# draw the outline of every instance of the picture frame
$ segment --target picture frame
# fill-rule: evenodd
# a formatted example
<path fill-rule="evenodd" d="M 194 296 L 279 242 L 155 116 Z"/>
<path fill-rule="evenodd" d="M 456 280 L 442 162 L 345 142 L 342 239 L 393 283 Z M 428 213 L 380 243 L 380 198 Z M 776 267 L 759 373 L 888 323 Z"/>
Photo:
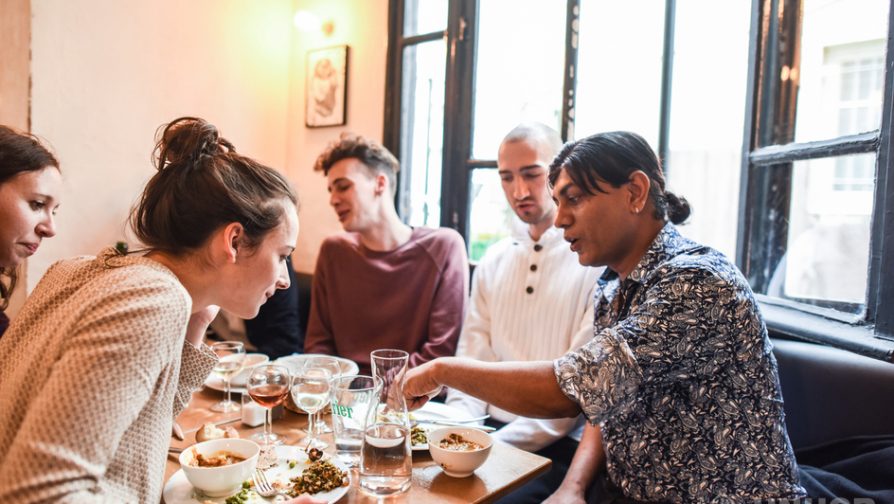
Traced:
<path fill-rule="evenodd" d="M 306 99 L 305 122 L 306 127 L 313 128 L 346 125 L 349 48 L 346 44 L 312 50 L 308 51 L 306 65 Z"/>

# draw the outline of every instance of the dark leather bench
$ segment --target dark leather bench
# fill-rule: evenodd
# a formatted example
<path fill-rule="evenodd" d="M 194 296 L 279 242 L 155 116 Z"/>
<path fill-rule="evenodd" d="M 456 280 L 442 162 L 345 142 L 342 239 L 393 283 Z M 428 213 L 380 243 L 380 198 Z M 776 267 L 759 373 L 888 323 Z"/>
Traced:
<path fill-rule="evenodd" d="M 858 355 L 848 351 L 806 342 L 773 339 L 774 353 L 778 362 L 780 379 L 785 405 L 787 430 L 795 450 L 853 436 L 894 434 L 894 364 Z"/>

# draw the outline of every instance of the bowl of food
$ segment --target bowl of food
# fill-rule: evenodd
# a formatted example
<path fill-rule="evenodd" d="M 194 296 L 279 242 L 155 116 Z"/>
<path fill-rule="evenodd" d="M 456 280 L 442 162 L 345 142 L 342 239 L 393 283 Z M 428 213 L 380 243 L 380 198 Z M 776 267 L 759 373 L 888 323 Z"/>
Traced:
<path fill-rule="evenodd" d="M 266 363 L 270 360 L 267 355 L 259 353 L 249 353 L 244 356 L 242 366 L 242 370 L 231 379 L 231 385 L 234 387 L 245 387 L 253 367 Z"/>
<path fill-rule="evenodd" d="M 251 478 L 257 465 L 260 448 L 257 444 L 249 440 L 234 438 L 225 438 L 198 443 L 184 450 L 180 455 L 179 459 L 181 467 L 188 481 L 197 489 L 209 497 L 220 497 L 227 496 L 237 491 L 241 486 L 243 482 Z"/>
<path fill-rule="evenodd" d="M 488 459 L 493 443 L 491 436 L 486 432 L 470 427 L 446 427 L 434 430 L 428 433 L 428 448 L 433 460 L 439 464 L 447 475 L 459 478 L 468 477 Z"/>

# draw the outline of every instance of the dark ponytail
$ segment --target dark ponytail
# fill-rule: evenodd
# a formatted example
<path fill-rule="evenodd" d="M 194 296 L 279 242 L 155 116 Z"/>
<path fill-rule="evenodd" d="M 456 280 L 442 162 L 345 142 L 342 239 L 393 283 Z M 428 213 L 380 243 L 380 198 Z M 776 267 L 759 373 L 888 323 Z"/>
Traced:
<path fill-rule="evenodd" d="M 691 211 L 690 205 L 686 199 L 675 194 L 669 191 L 665 191 L 663 195 L 665 201 L 667 218 L 674 224 L 680 224 L 686 221 L 690 215 Z"/>
<path fill-rule="evenodd" d="M 681 224 L 688 218 L 691 212 L 690 206 L 686 199 L 665 190 L 665 179 L 660 162 L 656 154 L 642 137 L 632 132 L 614 131 L 594 135 L 575 141 L 567 143 L 551 163 L 549 177 L 550 184 L 554 185 L 563 169 L 575 184 L 590 195 L 606 191 L 600 187 L 600 182 L 605 183 L 617 188 L 629 182 L 631 174 L 638 170 L 643 171 L 650 179 L 649 197 L 653 203 L 655 219 L 661 220 L 668 219 L 675 224 Z"/>
<path fill-rule="evenodd" d="M 280 173 L 249 158 L 238 154 L 231 143 L 220 135 L 216 127 L 202 119 L 193 117 L 184 117 L 173 120 L 159 132 L 155 153 L 156 173 L 146 185 L 140 201 L 132 212 L 130 221 L 135 234 L 148 248 L 178 254 L 199 248 L 218 227 L 238 221 L 245 230 L 245 246 L 254 248 L 267 233 L 280 223 L 284 209 L 280 203 L 284 198 L 289 200 L 298 207 L 298 199 L 288 182 Z"/>
<path fill-rule="evenodd" d="M 59 162 L 55 157 L 40 141 L 36 136 L 15 130 L 6 126 L 0 125 L 0 184 L 4 183 L 21 173 L 41 170 L 47 167 L 53 167 L 59 170 Z M 4 311 L 7 307 L 11 296 L 17 282 L 17 272 L 15 267 L 9 268 L 0 268 L 0 311 Z"/>

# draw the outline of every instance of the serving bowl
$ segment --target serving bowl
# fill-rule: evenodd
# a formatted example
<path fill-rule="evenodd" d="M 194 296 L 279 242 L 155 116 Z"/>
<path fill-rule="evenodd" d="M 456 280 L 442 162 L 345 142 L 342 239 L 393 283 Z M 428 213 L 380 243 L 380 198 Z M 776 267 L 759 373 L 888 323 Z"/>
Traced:
<path fill-rule="evenodd" d="M 257 465 L 260 448 L 255 442 L 246 439 L 230 438 L 213 440 L 198 443 L 184 450 L 179 457 L 181 467 L 187 479 L 194 487 L 210 497 L 220 497 L 227 496 L 237 491 L 243 482 L 251 478 Z M 200 467 L 191 465 L 197 453 L 206 457 L 214 455 L 220 452 L 228 452 L 246 459 L 233 464 L 217 467 Z"/>
<path fill-rule="evenodd" d="M 244 358 L 243 363 L 243 369 L 231 379 L 231 385 L 234 387 L 245 387 L 251 372 L 251 369 L 256 366 L 267 363 L 270 359 L 267 355 L 259 353 L 247 353 Z"/>
<path fill-rule="evenodd" d="M 470 427 L 444 427 L 428 432 L 428 446 L 432 459 L 439 464 L 447 475 L 459 478 L 468 477 L 488 459 L 493 443 L 491 436 L 486 432 Z M 465 451 L 452 450 L 440 447 L 440 442 L 451 434 L 456 434 L 467 440 L 474 442 L 482 446 L 482 448 Z"/>

